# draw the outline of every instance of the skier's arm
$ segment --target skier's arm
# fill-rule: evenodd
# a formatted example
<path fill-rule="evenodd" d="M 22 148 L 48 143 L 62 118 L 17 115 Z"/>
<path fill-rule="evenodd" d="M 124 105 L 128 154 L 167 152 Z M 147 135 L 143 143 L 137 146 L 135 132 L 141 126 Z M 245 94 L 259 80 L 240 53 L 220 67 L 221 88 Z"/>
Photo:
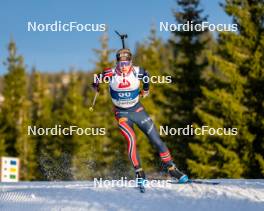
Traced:
<path fill-rule="evenodd" d="M 113 74 L 112 69 L 110 68 L 106 68 L 102 73 L 95 75 L 94 74 L 94 79 L 92 80 L 94 80 L 92 84 L 93 89 L 97 92 L 99 92 L 100 83 L 104 81 L 103 80 L 107 77 L 111 77 Z"/>
<path fill-rule="evenodd" d="M 149 92 L 150 80 L 150 76 L 148 72 L 149 71 L 144 70 L 146 69 L 140 68 L 139 71 L 139 79 L 141 79 L 143 84 L 143 89 L 141 91 L 141 95 L 143 98 L 147 96 L 148 96 Z"/>

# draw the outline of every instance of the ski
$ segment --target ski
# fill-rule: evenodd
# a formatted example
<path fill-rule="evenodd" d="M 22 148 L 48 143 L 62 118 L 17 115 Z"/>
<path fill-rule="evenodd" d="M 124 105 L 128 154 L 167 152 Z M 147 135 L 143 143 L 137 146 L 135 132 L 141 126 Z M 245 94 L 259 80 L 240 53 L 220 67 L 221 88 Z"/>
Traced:
<path fill-rule="evenodd" d="M 212 185 L 216 185 L 220 184 L 220 182 L 212 181 L 197 180 L 193 180 L 189 179 L 186 183 L 179 183 L 179 182 L 175 180 L 176 181 L 169 181 L 169 183 L 174 184 L 203 184 Z"/>
<path fill-rule="evenodd" d="M 220 182 L 213 181 L 209 181 L 197 180 L 190 180 L 190 183 L 201 184 L 216 185 L 220 184 Z"/>

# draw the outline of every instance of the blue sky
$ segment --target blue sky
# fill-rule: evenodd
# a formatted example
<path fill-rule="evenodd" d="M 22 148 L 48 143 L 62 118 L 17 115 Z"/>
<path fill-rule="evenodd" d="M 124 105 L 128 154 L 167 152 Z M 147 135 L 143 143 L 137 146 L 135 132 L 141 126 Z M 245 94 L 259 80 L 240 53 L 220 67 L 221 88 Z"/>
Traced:
<path fill-rule="evenodd" d="M 135 43 L 143 40 L 148 36 L 151 24 L 155 24 L 158 30 L 159 21 L 167 21 L 171 23 L 175 22 L 171 10 L 176 8 L 175 0 L 136 0 L 132 1 L 116 0 L 98 0 L 94 1 L 82 0 L 71 1 L 33 0 L 10 0 L 1 2 L 0 13 L 0 74 L 6 73 L 6 68 L 2 64 L 7 56 L 7 44 L 12 36 L 17 44 L 18 52 L 24 56 L 26 65 L 29 71 L 34 64 L 41 71 L 51 72 L 64 70 L 67 71 L 70 67 L 88 70 L 94 66 L 95 57 L 92 49 L 100 47 L 99 39 L 103 32 L 27 32 L 27 21 L 35 21 L 41 23 L 52 23 L 56 20 L 64 22 L 76 21 L 83 24 L 90 23 L 105 23 L 109 26 L 110 47 L 116 49 L 120 48 L 120 42 L 113 30 L 116 30 L 129 34 L 128 45 L 133 50 Z M 224 0 L 202 0 L 201 5 L 205 14 L 209 14 L 209 23 L 231 23 L 231 19 L 227 16 L 218 4 Z M 170 32 L 160 32 L 157 34 L 165 40 L 170 36 Z"/>

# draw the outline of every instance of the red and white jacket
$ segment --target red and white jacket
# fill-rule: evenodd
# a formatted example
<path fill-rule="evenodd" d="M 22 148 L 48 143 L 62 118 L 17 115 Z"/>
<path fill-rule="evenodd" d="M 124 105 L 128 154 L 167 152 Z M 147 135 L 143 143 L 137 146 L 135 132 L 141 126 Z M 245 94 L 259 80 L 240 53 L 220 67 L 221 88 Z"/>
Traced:
<path fill-rule="evenodd" d="M 109 82 L 109 91 L 114 105 L 120 108 L 128 108 L 132 107 L 139 102 L 140 88 L 140 84 L 142 80 L 143 86 L 143 91 L 147 92 L 149 89 L 149 76 L 148 72 L 141 68 L 137 66 L 131 66 L 130 71 L 126 74 L 122 73 L 117 67 L 105 69 L 101 74 L 97 75 L 96 79 L 93 84 L 94 88 L 98 89 L 100 83 L 105 82 Z"/>

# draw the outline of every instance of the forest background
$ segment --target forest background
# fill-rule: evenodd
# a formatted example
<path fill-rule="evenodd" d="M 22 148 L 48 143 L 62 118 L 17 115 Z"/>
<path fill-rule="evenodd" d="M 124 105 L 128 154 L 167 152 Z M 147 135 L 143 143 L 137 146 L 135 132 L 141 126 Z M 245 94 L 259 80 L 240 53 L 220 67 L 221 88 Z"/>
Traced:
<path fill-rule="evenodd" d="M 238 32 L 220 32 L 215 35 L 208 31 L 179 31 L 171 32 L 171 37 L 165 41 L 158 37 L 155 28 L 150 26 L 149 37 L 136 44 L 133 59 L 134 64 L 145 68 L 151 75 L 172 76 L 172 84 L 151 84 L 149 97 L 141 101 L 155 122 L 157 129 L 161 125 L 173 128 L 181 128 L 191 125 L 198 127 L 205 125 L 215 128 L 238 128 L 238 134 L 234 136 L 194 136 L 161 136 L 167 144 L 178 167 L 195 178 L 263 178 L 264 174 L 264 21 L 264 2 L 260 0 L 227 0 L 220 6 L 238 26 Z M 100 37 L 101 48 L 94 50 L 97 58 L 93 69 L 86 70 L 72 69 L 67 72 L 48 73 L 38 70 L 37 66 L 27 68 L 23 56 L 17 50 L 15 40 L 11 39 L 8 45 L 8 58 L 4 61 L 6 72 L 0 79 L 0 156 L 13 156 L 21 158 L 20 174 L 21 180 L 83 180 L 95 177 L 116 178 L 133 175 L 126 151 L 126 142 L 120 134 L 113 112 L 113 108 L 106 84 L 101 88 L 94 112 L 89 111 L 94 95 L 91 85 L 94 73 L 100 73 L 104 68 L 114 66 L 116 61 L 110 59 L 117 49 L 110 49 L 108 43 L 109 38 L 107 32 Z M 66 127 L 73 125 L 84 128 L 106 128 L 106 136 L 62 136 L 31 136 L 27 134 L 29 125 L 45 128 L 57 126 Z M 207 16 L 203 13 L 199 0 L 177 0 L 174 11 L 175 23 L 185 23 L 189 21 L 197 24 L 207 20 Z M 149 173 L 162 171 L 162 166 L 157 152 L 149 143 L 146 137 L 136 128 L 138 147 L 145 170 Z"/>

